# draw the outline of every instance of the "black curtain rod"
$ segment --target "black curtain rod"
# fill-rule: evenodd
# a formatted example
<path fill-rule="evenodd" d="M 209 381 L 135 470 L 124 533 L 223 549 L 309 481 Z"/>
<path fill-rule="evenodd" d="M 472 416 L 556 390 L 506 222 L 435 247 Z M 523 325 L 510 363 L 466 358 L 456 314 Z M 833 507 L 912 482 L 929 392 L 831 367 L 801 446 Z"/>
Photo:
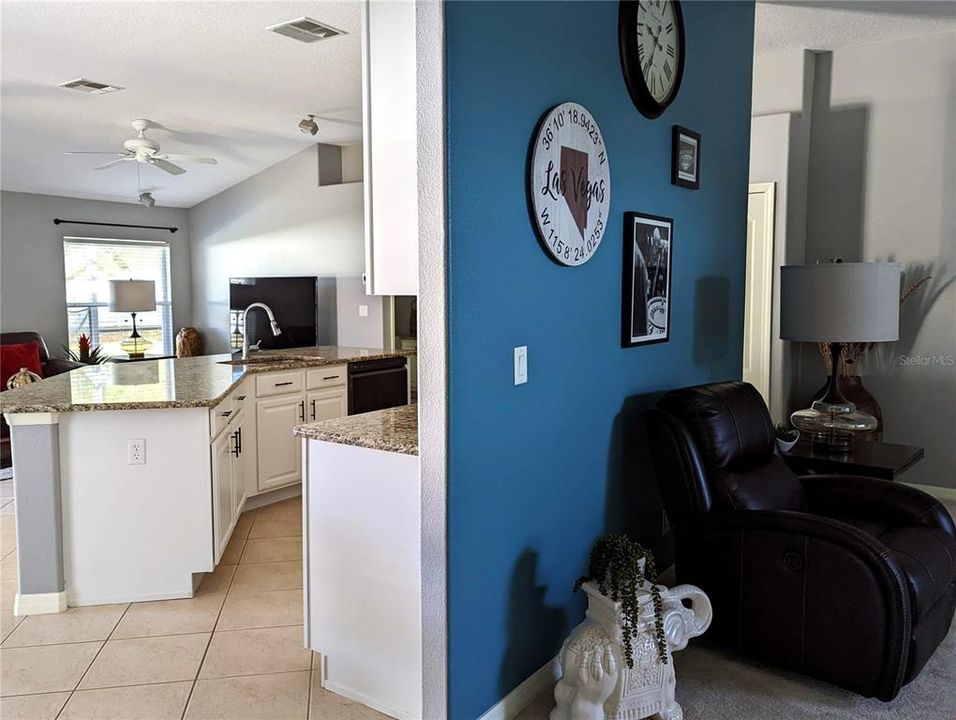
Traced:
<path fill-rule="evenodd" d="M 172 233 L 177 232 L 178 228 L 169 226 L 153 226 L 130 224 L 99 222 L 79 221 L 67 220 L 58 218 L 54 218 L 53 222 L 55 225 L 66 224 L 101 226 L 129 228 L 144 229 L 166 230 Z"/>

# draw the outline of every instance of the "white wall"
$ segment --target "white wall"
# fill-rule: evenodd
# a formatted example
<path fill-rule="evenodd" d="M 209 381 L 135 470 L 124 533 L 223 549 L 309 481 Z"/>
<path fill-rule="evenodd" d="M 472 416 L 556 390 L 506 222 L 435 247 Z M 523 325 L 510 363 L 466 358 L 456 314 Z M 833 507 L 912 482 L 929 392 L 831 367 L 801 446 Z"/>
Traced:
<path fill-rule="evenodd" d="M 803 398 L 796 397 L 801 356 L 800 348 L 779 338 L 779 267 L 784 264 L 801 264 L 805 257 L 807 185 L 814 62 L 814 53 L 798 49 L 762 54 L 755 57 L 754 70 L 753 111 L 749 179 L 751 183 L 775 182 L 774 274 L 771 333 L 770 412 L 775 422 L 783 422 L 788 418 L 794 404 Z"/>
<path fill-rule="evenodd" d="M 192 315 L 190 276 L 189 226 L 186 209 L 160 207 L 146 208 L 140 205 L 3 191 L 0 195 L 0 328 L 3 332 L 31 330 L 43 336 L 52 354 L 62 356 L 62 346 L 68 344 L 63 249 L 63 236 L 161 240 L 170 244 L 173 315 L 173 333 L 190 322 Z M 177 232 L 52 224 L 55 217 L 77 220 L 180 227 Z"/>
<path fill-rule="evenodd" d="M 319 187 L 317 149 L 313 147 L 273 166 L 190 209 L 194 311 L 194 323 L 204 335 L 207 353 L 228 350 L 228 323 L 229 277 L 236 276 L 313 275 L 337 279 L 337 344 L 379 347 L 383 344 L 382 298 L 366 297 L 361 288 L 361 276 L 364 271 L 363 190 L 361 182 Z M 354 148 L 343 154 L 345 170 L 354 166 Z M 368 305 L 368 317 L 359 317 L 359 305 Z"/>
<path fill-rule="evenodd" d="M 863 366 L 864 383 L 881 403 L 885 424 L 884 440 L 924 446 L 926 457 L 903 477 L 908 482 L 956 487 L 956 446 L 953 442 L 956 413 L 956 288 L 956 265 L 956 31 L 920 38 L 844 49 L 818 57 L 812 122 L 807 225 L 807 262 L 839 255 L 848 260 L 895 260 L 901 263 L 909 283 L 926 274 L 935 278 L 901 308 L 900 342 L 885 345 Z M 821 362 L 805 380 L 804 388 L 822 384 Z M 905 364 L 900 355 L 926 364 Z"/>

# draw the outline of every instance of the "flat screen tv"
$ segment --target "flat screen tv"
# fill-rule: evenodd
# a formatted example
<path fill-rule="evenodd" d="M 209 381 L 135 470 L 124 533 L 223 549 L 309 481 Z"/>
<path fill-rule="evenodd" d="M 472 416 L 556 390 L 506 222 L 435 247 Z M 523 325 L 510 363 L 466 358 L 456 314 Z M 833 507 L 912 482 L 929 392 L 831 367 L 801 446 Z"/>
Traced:
<path fill-rule="evenodd" d="M 317 277 L 252 277 L 230 278 L 230 294 L 231 344 L 234 350 L 242 346 L 242 312 L 253 302 L 262 302 L 271 308 L 282 331 L 277 337 L 272 334 L 266 313 L 259 308 L 249 313 L 248 324 L 250 346 L 261 340 L 260 350 L 317 346 Z"/>

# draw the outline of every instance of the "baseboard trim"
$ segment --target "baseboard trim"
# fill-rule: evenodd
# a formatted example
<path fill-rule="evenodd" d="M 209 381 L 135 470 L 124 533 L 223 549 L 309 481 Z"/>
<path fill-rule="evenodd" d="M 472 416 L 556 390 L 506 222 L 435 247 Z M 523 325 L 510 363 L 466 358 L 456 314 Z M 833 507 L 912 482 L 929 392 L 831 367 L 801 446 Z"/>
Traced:
<path fill-rule="evenodd" d="M 418 716 L 407 711 L 378 702 L 366 696 L 362 693 L 355 691 L 350 688 L 325 680 L 322 684 L 323 688 L 331 692 L 359 703 L 398 720 L 418 720 Z"/>
<path fill-rule="evenodd" d="M 14 605 L 14 616 L 60 613 L 66 611 L 68 604 L 66 591 L 61 592 L 16 594 Z"/>
<path fill-rule="evenodd" d="M 908 483 L 903 483 L 909 486 L 923 491 L 938 499 L 956 501 L 956 488 L 952 488 L 932 485 L 927 485 Z"/>
<path fill-rule="evenodd" d="M 557 656 L 555 657 L 521 683 L 490 709 L 480 716 L 479 720 L 511 720 L 542 694 L 553 687 L 561 675 L 560 666 Z"/>
<path fill-rule="evenodd" d="M 242 511 L 247 511 L 278 502 L 301 495 L 303 490 L 300 482 L 286 487 L 264 492 L 259 494 L 247 497 Z"/>

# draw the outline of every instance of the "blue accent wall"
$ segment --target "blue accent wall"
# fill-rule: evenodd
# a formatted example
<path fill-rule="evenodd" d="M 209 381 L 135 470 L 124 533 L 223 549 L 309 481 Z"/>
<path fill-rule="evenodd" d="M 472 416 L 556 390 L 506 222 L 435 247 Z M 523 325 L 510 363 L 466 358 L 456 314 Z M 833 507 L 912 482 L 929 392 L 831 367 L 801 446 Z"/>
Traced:
<path fill-rule="evenodd" d="M 584 600 L 570 588 L 585 568 L 590 547 L 627 509 L 613 485 L 634 438 L 621 438 L 617 422 L 629 398 L 651 396 L 671 388 L 741 376 L 753 23 L 752 2 L 683 2 L 687 55 L 682 88 L 673 105 L 657 120 L 647 120 L 635 109 L 624 86 L 618 58 L 616 2 L 448 2 L 446 8 L 450 386 L 448 495 L 449 709 L 454 720 L 475 720 L 557 652 L 566 633 L 583 618 Z M 601 248 L 586 265 L 571 269 L 552 263 L 536 239 L 526 197 L 526 166 L 534 126 L 548 109 L 563 101 L 580 102 L 594 114 L 607 145 L 611 177 L 611 214 Z M 671 335 L 669 343 L 620 349 L 623 213 L 630 209 L 674 218 Z M 701 189 L 693 192 L 670 184 L 671 128 L 678 123 L 702 134 Z M 517 388 L 512 385 L 513 346 L 528 345 L 530 382 Z"/>

